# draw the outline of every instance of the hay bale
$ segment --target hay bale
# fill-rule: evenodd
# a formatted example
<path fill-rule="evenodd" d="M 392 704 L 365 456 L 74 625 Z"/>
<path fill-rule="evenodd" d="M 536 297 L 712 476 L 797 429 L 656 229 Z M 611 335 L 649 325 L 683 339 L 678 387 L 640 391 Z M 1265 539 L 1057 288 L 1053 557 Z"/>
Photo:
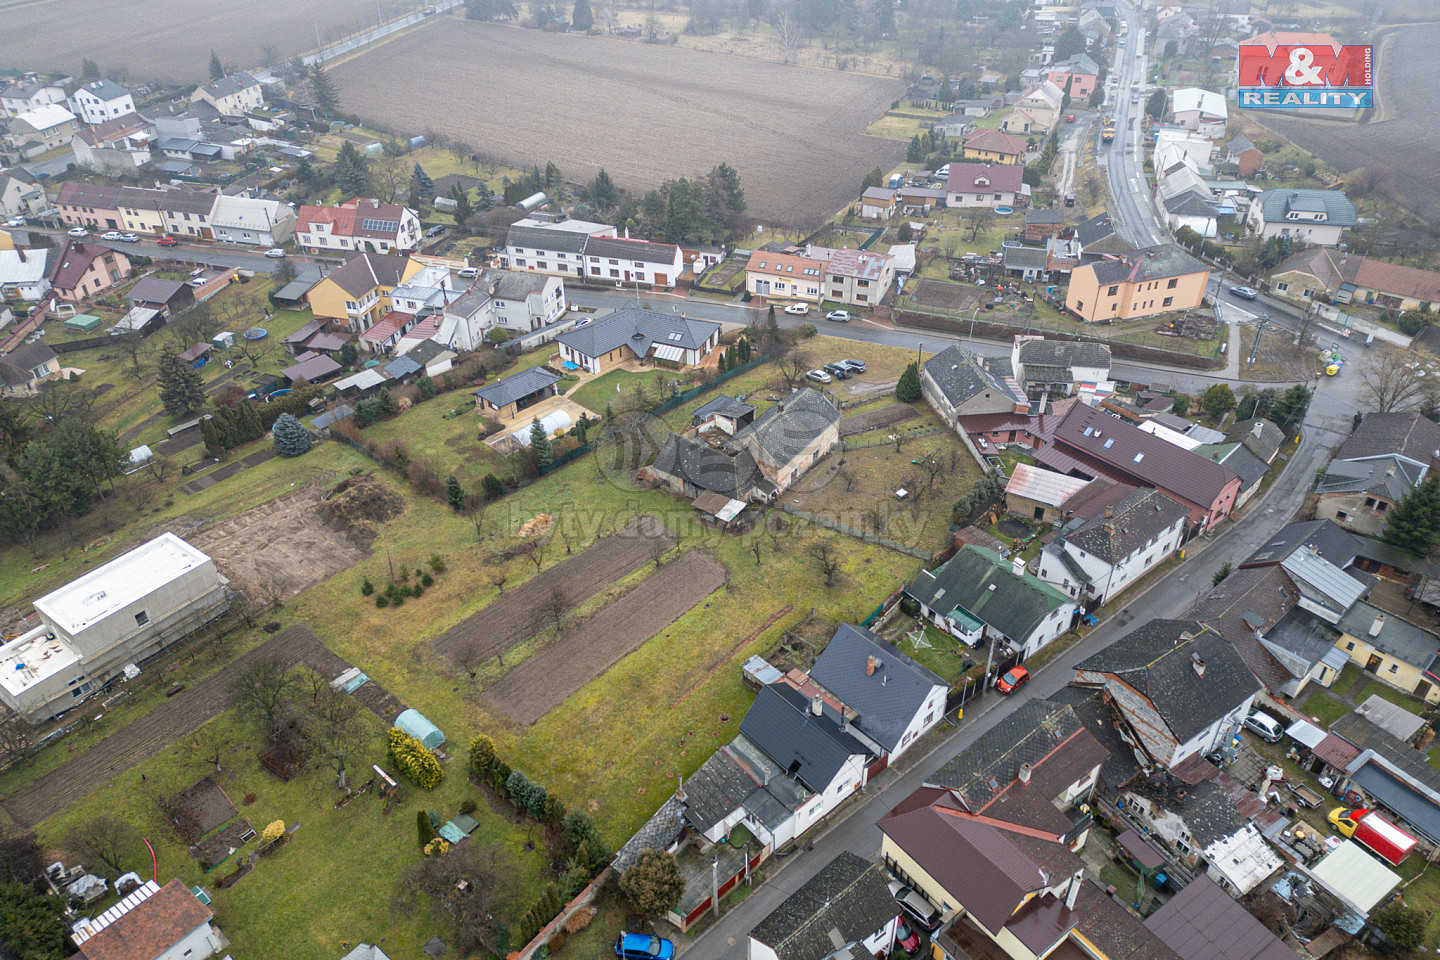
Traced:
<path fill-rule="evenodd" d="M 531 537 L 543 534 L 551 528 L 554 522 L 554 516 L 548 513 L 541 513 L 526 521 L 517 532 L 520 537 Z"/>

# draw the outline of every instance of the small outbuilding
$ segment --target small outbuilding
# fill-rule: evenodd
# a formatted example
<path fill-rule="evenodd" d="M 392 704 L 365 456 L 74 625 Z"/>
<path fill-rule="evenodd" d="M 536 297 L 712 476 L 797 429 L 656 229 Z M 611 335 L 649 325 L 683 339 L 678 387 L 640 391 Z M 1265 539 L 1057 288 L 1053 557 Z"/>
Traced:
<path fill-rule="evenodd" d="M 441 730 L 415 709 L 411 708 L 400 713 L 394 722 L 394 727 L 416 738 L 427 750 L 433 750 L 445 743 L 446 738 Z"/>

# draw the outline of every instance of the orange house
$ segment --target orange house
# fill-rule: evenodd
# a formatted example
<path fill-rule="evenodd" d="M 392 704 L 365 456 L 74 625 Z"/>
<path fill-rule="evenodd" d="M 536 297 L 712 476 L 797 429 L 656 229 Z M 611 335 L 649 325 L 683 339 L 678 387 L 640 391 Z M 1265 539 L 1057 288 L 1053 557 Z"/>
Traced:
<path fill-rule="evenodd" d="M 132 275 L 132 269 L 128 257 L 120 251 L 85 240 L 68 239 L 60 252 L 50 278 L 52 287 L 59 298 L 73 302 L 99 294 Z"/>
<path fill-rule="evenodd" d="M 1065 305 L 1086 323 L 1131 319 L 1196 308 L 1202 303 L 1210 273 L 1210 269 L 1172 243 L 1134 250 L 1125 256 L 1087 264 L 1072 270 Z"/>
<path fill-rule="evenodd" d="M 979 128 L 964 138 L 962 142 L 962 154 L 964 158 L 1004 164 L 1022 164 L 1026 146 L 1026 140 L 997 130 Z"/>

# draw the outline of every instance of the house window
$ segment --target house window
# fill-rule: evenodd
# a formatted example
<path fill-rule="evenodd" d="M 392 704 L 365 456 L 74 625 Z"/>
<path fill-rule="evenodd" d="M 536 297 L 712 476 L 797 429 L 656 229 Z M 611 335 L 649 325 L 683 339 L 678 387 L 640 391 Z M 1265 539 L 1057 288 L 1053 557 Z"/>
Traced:
<path fill-rule="evenodd" d="M 1173 301 L 1173 297 L 1166 297 L 1162 302 L 1162 307 L 1167 307 L 1171 306 Z"/>
<path fill-rule="evenodd" d="M 1167 289 L 1175 289 L 1178 285 L 1178 278 L 1170 278 L 1167 284 Z"/>
<path fill-rule="evenodd" d="M 1389 673 L 1394 674 L 1398 673 L 1398 664 L 1392 663 L 1389 668 Z"/>
<path fill-rule="evenodd" d="M 1355 648 L 1355 641 L 1350 641 L 1352 642 L 1347 642 L 1346 647 L 1346 651 L 1353 651 Z"/>
<path fill-rule="evenodd" d="M 537 261 L 537 268 L 541 270 L 548 269 L 548 264 L 544 261 Z"/>
<path fill-rule="evenodd" d="M 1107 295 L 1112 296 L 1118 295 L 1118 285 L 1113 285 L 1108 288 Z"/>
<path fill-rule="evenodd" d="M 149 621 L 148 613 L 145 611 L 141 611 L 135 614 L 135 619 L 137 626 L 145 626 Z"/>
<path fill-rule="evenodd" d="M 617 269 L 612 269 L 608 272 L 612 278 L 618 278 L 620 274 Z"/>
<path fill-rule="evenodd" d="M 1276 288 L 1278 292 L 1287 292 L 1289 288 L 1288 282 L 1281 281 L 1276 283 Z"/>

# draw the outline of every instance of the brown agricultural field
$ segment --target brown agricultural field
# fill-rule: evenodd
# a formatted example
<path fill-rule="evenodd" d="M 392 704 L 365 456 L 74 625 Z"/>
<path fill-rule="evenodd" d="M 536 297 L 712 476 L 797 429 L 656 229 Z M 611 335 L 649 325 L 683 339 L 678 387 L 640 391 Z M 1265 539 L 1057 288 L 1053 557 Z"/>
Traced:
<path fill-rule="evenodd" d="M 508 26 L 446 19 L 419 29 L 334 68 L 345 110 L 401 133 L 444 132 L 487 154 L 525 167 L 553 160 L 570 179 L 590 179 L 601 166 L 621 185 L 641 192 L 667 178 L 700 174 L 724 160 L 739 170 L 752 216 L 765 221 L 815 224 L 855 198 L 865 173 L 877 166 L 887 170 L 904 157 L 904 144 L 864 136 L 866 126 L 904 92 L 901 81 L 771 63 L 610 38 L 554 34 Z"/>
<path fill-rule="evenodd" d="M 1375 47 L 1378 72 L 1376 122 L 1352 123 L 1288 117 L 1285 110 L 1253 111 L 1247 114 L 1346 174 L 1359 167 L 1387 168 L 1393 175 L 1392 192 L 1417 215 L 1429 219 L 1440 217 L 1440 140 L 1429 108 L 1428 95 L 1440 82 L 1440 61 L 1432 53 L 1440 39 L 1440 25 L 1430 23 L 1393 31 Z"/>
<path fill-rule="evenodd" d="M 327 43 L 375 25 L 376 6 L 353 0 L 251 0 L 239 5 L 218 0 L 0 0 L 0 63 L 32 69 L 79 73 L 82 57 L 94 60 L 104 72 L 123 67 L 132 81 L 197 82 L 206 80 L 210 50 L 245 69 L 263 61 L 265 43 L 273 44 L 281 61 L 316 47 L 316 32 Z M 381 0 L 387 20 L 403 13 L 391 0 Z"/>

